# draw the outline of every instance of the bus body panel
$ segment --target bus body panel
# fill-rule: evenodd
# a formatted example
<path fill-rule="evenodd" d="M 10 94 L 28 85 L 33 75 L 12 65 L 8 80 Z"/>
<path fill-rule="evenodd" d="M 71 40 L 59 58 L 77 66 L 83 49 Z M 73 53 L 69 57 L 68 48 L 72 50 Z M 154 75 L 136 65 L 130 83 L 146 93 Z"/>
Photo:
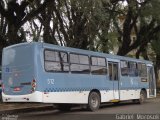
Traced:
<path fill-rule="evenodd" d="M 136 94 L 135 90 L 139 90 L 140 88 L 138 86 L 138 79 L 136 78 L 132 78 L 134 77 L 130 78 L 129 76 L 121 76 L 120 81 L 120 85 L 119 83 L 120 89 L 120 100 L 127 100 L 128 98 L 132 99 L 135 98 L 135 94 Z"/>
<path fill-rule="evenodd" d="M 43 101 L 46 102 L 51 100 L 56 102 L 57 101 L 65 103 L 68 101 L 75 103 L 87 103 L 88 101 L 88 96 L 91 90 L 96 89 L 102 92 L 105 91 L 111 91 L 112 89 L 112 82 L 109 81 L 107 76 L 103 76 L 95 75 L 94 76 L 90 75 L 79 74 L 63 73 L 51 73 L 47 72 L 39 71 L 39 74 L 41 74 L 41 78 L 38 78 L 42 80 L 41 83 L 42 85 L 43 83 L 43 92 L 46 94 L 43 94 Z M 101 99 L 106 102 L 109 98 L 108 96 L 105 100 Z M 111 93 L 110 96 L 111 99 L 113 99 L 113 95 Z M 71 97 L 74 100 L 70 100 Z M 60 99 L 58 99 L 59 96 Z M 96 83 L 98 82 L 99 84 Z M 67 99 L 69 100 L 64 100 Z M 48 99 L 47 97 L 48 95 Z M 55 96 L 56 98 L 54 98 Z M 112 98 L 111 96 L 112 95 Z M 62 98 L 64 99 L 61 99 Z M 79 99 L 80 98 L 82 99 Z"/>

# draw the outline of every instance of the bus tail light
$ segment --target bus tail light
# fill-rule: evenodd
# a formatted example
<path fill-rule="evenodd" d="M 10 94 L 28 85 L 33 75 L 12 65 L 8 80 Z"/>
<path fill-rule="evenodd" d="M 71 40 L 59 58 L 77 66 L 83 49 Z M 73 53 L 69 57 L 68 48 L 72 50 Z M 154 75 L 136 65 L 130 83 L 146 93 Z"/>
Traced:
<path fill-rule="evenodd" d="M 20 87 L 16 87 L 15 86 L 14 91 L 20 91 L 22 89 Z"/>
<path fill-rule="evenodd" d="M 32 94 L 35 90 L 36 88 L 36 80 L 34 78 L 31 83 L 31 88 L 32 86 L 31 91 Z"/>

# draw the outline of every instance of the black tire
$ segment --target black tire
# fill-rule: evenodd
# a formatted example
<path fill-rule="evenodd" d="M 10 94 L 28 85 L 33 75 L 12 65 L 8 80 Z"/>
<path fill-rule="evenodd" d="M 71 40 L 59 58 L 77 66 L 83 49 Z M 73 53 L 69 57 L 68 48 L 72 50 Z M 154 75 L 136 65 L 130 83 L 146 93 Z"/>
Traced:
<path fill-rule="evenodd" d="M 140 92 L 140 97 L 138 101 L 139 104 L 143 104 L 146 100 L 147 96 L 146 92 L 143 90 Z"/>
<path fill-rule="evenodd" d="M 135 104 L 139 104 L 139 99 L 134 99 L 131 101 Z"/>
<path fill-rule="evenodd" d="M 136 104 L 138 101 L 137 99 L 133 99 L 132 102 Z"/>
<path fill-rule="evenodd" d="M 72 106 L 73 105 L 67 104 L 58 104 L 56 105 L 58 110 L 63 111 L 70 111 Z"/>
<path fill-rule="evenodd" d="M 100 99 L 101 101 L 99 93 L 95 92 L 91 92 L 88 99 L 88 108 L 87 106 L 88 110 L 93 111 L 95 111 L 99 109 L 100 105 Z"/>

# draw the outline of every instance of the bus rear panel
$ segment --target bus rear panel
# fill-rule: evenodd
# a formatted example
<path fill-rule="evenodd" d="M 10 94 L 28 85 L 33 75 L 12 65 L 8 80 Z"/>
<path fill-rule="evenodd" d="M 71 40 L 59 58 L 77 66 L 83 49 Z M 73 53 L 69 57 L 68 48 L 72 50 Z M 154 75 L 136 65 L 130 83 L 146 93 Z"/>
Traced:
<path fill-rule="evenodd" d="M 36 78 L 34 64 L 35 63 L 34 59 L 35 53 L 35 49 L 34 45 L 24 43 L 20 45 L 14 45 L 3 49 L 2 69 L 3 90 L 2 93 L 4 103 L 5 102 L 12 102 L 16 101 L 16 102 L 34 101 L 32 102 L 37 101 L 34 94 L 35 94 L 36 82 Z"/>

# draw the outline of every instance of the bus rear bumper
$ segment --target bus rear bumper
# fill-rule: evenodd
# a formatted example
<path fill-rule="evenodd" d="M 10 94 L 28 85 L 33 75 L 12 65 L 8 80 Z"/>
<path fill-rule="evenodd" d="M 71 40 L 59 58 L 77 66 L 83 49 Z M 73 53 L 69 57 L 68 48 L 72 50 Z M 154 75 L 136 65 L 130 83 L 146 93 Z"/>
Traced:
<path fill-rule="evenodd" d="M 7 95 L 2 92 L 2 98 L 3 102 L 42 102 L 42 92 L 36 91 L 35 92 L 31 94 L 19 95 Z"/>

